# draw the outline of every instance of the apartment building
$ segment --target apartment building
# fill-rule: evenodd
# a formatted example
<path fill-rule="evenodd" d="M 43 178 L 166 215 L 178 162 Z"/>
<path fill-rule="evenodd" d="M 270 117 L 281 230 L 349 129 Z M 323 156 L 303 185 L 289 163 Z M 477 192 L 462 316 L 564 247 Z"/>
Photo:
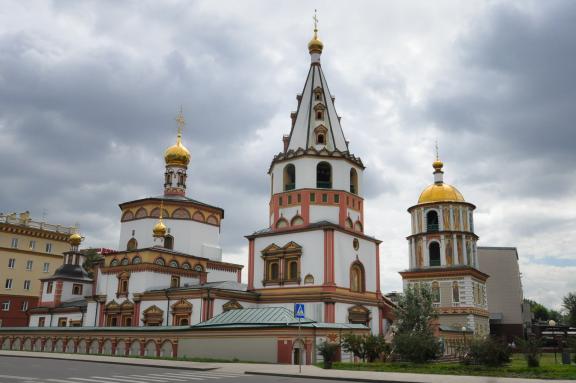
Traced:
<path fill-rule="evenodd" d="M 75 228 L 52 224 L 31 219 L 28 211 L 22 213 L 0 214 L 0 327 L 28 326 L 28 309 L 35 307 L 39 299 L 41 284 L 40 279 L 51 276 L 62 263 L 63 252 L 69 250 L 68 238 Z"/>

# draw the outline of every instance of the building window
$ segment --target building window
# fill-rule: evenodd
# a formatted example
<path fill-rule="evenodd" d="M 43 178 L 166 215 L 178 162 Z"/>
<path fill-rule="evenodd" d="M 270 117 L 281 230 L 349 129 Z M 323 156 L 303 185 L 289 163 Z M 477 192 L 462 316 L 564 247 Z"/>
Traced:
<path fill-rule="evenodd" d="M 307 274 L 304 279 L 304 284 L 314 284 L 314 279 L 313 275 L 309 274 Z"/>
<path fill-rule="evenodd" d="M 138 247 L 138 243 L 136 239 L 135 238 L 131 238 L 128 242 L 126 247 L 127 251 L 133 251 L 137 249 Z"/>
<path fill-rule="evenodd" d="M 322 193 L 322 201 L 323 203 L 327 203 L 328 201 L 328 195 L 326 193 Z"/>
<path fill-rule="evenodd" d="M 285 218 L 282 217 L 277 221 L 276 226 L 277 229 L 285 228 L 289 227 L 289 223 L 288 222 Z"/>
<path fill-rule="evenodd" d="M 232 310 L 242 309 L 243 307 L 237 300 L 233 299 L 227 302 L 228 303 L 223 304 L 222 308 L 223 312 L 226 312 Z"/>
<path fill-rule="evenodd" d="M 454 281 L 452 284 L 452 298 L 454 303 L 459 303 L 460 299 L 459 288 L 458 282 Z"/>
<path fill-rule="evenodd" d="M 164 312 L 160 308 L 154 305 L 144 310 L 143 315 L 143 321 L 146 326 L 161 326 L 163 322 L 164 318 Z"/>
<path fill-rule="evenodd" d="M 368 326 L 369 326 L 370 322 L 370 310 L 363 306 L 359 305 L 355 305 L 348 309 L 348 319 L 350 323 L 358 324 L 362 324 Z"/>
<path fill-rule="evenodd" d="M 9 311 L 10 309 L 10 301 L 8 300 L 9 301 L 2 302 L 2 311 Z"/>
<path fill-rule="evenodd" d="M 32 270 L 33 262 L 32 260 L 28 260 L 26 264 L 26 270 L 30 271 Z"/>
<path fill-rule="evenodd" d="M 325 145 L 325 138 L 324 134 L 318 134 L 317 137 L 317 144 L 323 145 L 324 143 Z"/>
<path fill-rule="evenodd" d="M 354 230 L 358 232 L 363 232 L 363 226 L 362 224 L 359 220 L 355 222 L 354 226 Z"/>
<path fill-rule="evenodd" d="M 270 262 L 267 268 L 268 270 L 267 280 L 272 281 L 278 281 L 279 279 L 279 263 L 277 262 Z"/>
<path fill-rule="evenodd" d="M 172 250 L 174 247 L 174 237 L 168 234 L 164 238 L 164 248 Z"/>
<path fill-rule="evenodd" d="M 295 281 L 299 279 L 298 260 L 296 259 L 292 259 L 294 260 L 288 260 L 287 263 L 287 278 L 285 278 L 289 281 Z"/>
<path fill-rule="evenodd" d="M 137 265 L 137 264 L 141 264 L 142 260 L 141 257 L 137 256 L 135 256 L 132 260 L 132 264 Z"/>
<path fill-rule="evenodd" d="M 302 252 L 301 246 L 293 242 L 289 242 L 285 246 L 281 247 L 274 244 L 270 245 L 262 251 L 262 258 L 264 259 L 265 267 L 263 284 L 270 284 L 300 283 L 300 259 Z"/>
<path fill-rule="evenodd" d="M 24 283 L 24 290 L 30 290 L 31 285 L 31 281 L 29 280 L 25 280 Z"/>
<path fill-rule="evenodd" d="M 118 275 L 118 284 L 117 295 L 118 297 L 122 296 L 126 296 L 128 295 L 129 287 L 129 282 L 130 274 L 127 272 L 122 272 L 122 273 Z"/>
<path fill-rule="evenodd" d="M 311 193 L 310 196 L 310 202 L 315 202 L 315 193 Z"/>
<path fill-rule="evenodd" d="M 46 294 L 52 294 L 53 288 L 53 281 L 52 283 L 51 281 L 47 283 L 46 292 Z"/>
<path fill-rule="evenodd" d="M 350 192 L 354 194 L 357 194 L 358 192 L 358 176 L 357 172 L 353 167 L 350 171 Z"/>
<path fill-rule="evenodd" d="M 319 125 L 314 129 L 314 133 L 316 140 L 316 144 L 319 145 L 326 145 L 328 129 L 323 125 Z"/>
<path fill-rule="evenodd" d="M 292 195 L 288 195 L 288 202 L 287 200 L 288 205 L 292 204 Z"/>
<path fill-rule="evenodd" d="M 51 253 L 52 251 L 52 245 L 51 243 L 47 243 L 45 247 L 45 252 L 47 253 Z"/>
<path fill-rule="evenodd" d="M 29 245 L 29 249 L 31 250 L 35 250 L 36 245 L 36 241 L 34 240 L 30 240 Z"/>
<path fill-rule="evenodd" d="M 172 276 L 171 279 L 170 287 L 172 288 L 176 288 L 180 287 L 180 277 L 178 276 Z"/>
<path fill-rule="evenodd" d="M 12 289 L 13 281 L 13 279 L 9 278 L 10 279 L 6 279 L 5 286 L 6 289 Z"/>
<path fill-rule="evenodd" d="M 350 269 L 350 288 L 352 292 L 365 292 L 365 274 L 363 265 L 359 261 L 355 261 L 352 265 Z"/>
<path fill-rule="evenodd" d="M 165 260 L 162 258 L 158 258 L 153 262 L 157 265 L 161 266 L 165 266 Z"/>
<path fill-rule="evenodd" d="M 44 263 L 43 266 L 43 272 L 45 273 L 49 272 L 50 264 L 51 263 Z"/>
<path fill-rule="evenodd" d="M 64 318 L 59 318 L 58 321 L 58 327 L 67 327 L 67 318 L 63 317 Z"/>
<path fill-rule="evenodd" d="M 284 167 L 283 172 L 283 186 L 284 186 L 283 190 L 286 191 L 294 190 L 295 188 L 296 174 L 296 170 L 294 165 L 293 164 L 289 164 Z"/>
<path fill-rule="evenodd" d="M 427 228 L 427 232 L 437 232 L 439 229 L 439 225 L 438 214 L 435 210 L 431 210 L 427 212 L 426 216 Z"/>
<path fill-rule="evenodd" d="M 38 327 L 45 327 L 45 317 L 40 317 L 38 321 Z"/>
<path fill-rule="evenodd" d="M 18 246 L 18 238 L 12 238 L 11 245 L 12 248 L 17 248 Z"/>
<path fill-rule="evenodd" d="M 172 325 L 179 326 L 188 326 L 190 323 L 190 319 L 192 311 L 192 304 L 187 301 L 186 299 L 181 299 L 171 306 L 172 310 L 172 315 L 173 319 L 172 321 Z"/>
<path fill-rule="evenodd" d="M 8 262 L 8 268 L 13 269 L 14 269 L 15 265 L 15 258 L 10 258 Z"/>
<path fill-rule="evenodd" d="M 22 301 L 21 307 L 21 311 L 25 312 L 26 311 L 28 310 L 29 305 L 28 301 L 24 300 L 26 301 Z"/>
<path fill-rule="evenodd" d="M 83 285 L 81 284 L 73 284 L 72 290 L 72 294 L 75 295 L 82 295 L 83 291 Z"/>
<path fill-rule="evenodd" d="M 117 259 L 113 259 L 110 263 L 110 267 L 114 267 L 119 265 L 119 260 Z"/>
<path fill-rule="evenodd" d="M 433 282 L 432 285 L 431 289 L 432 301 L 434 303 L 440 303 L 440 292 L 439 283 L 437 282 Z"/>
<path fill-rule="evenodd" d="M 431 242 L 429 246 L 429 265 L 432 266 L 441 266 L 440 251 L 440 247 L 438 243 L 439 242 Z"/>
<path fill-rule="evenodd" d="M 317 166 L 317 188 L 328 188 L 328 189 L 332 188 L 332 184 L 331 167 L 329 163 L 325 162 L 320 162 Z"/>

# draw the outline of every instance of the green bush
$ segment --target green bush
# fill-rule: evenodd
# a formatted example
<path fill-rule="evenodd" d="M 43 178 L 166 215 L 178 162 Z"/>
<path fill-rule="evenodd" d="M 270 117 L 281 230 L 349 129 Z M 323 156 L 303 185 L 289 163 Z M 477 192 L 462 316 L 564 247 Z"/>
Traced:
<path fill-rule="evenodd" d="M 394 352 L 403 360 L 418 363 L 424 363 L 437 358 L 440 353 L 440 345 L 435 337 L 431 334 L 426 332 L 422 333 L 406 333 L 396 334 L 393 340 Z"/>
<path fill-rule="evenodd" d="M 318 352 L 322 355 L 324 362 L 324 369 L 328 369 L 332 368 L 332 364 L 337 354 L 338 350 L 338 344 L 327 342 L 325 341 L 318 345 Z"/>
<path fill-rule="evenodd" d="M 343 336 L 342 346 L 345 351 L 351 353 L 356 357 L 364 361 L 373 362 L 381 357 L 381 356 L 390 352 L 390 347 L 385 341 L 384 337 L 380 335 L 377 336 L 373 335 L 368 335 L 364 336 L 350 333 Z"/>
<path fill-rule="evenodd" d="M 540 357 L 541 355 L 540 348 L 542 344 L 541 340 L 535 337 L 531 337 L 526 340 L 521 338 L 517 338 L 516 342 L 522 352 L 523 353 L 529 367 L 540 367 Z"/>
<path fill-rule="evenodd" d="M 468 364 L 482 365 L 492 367 L 498 367 L 510 362 L 511 358 L 511 349 L 504 343 L 489 337 L 484 339 L 474 339 L 469 343 L 468 351 L 464 357 L 463 363 Z"/>

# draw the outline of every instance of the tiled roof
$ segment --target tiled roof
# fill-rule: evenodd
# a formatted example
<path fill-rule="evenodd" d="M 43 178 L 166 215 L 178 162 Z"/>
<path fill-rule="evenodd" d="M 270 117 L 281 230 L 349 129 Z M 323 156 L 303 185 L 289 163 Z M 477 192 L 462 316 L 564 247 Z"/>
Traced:
<path fill-rule="evenodd" d="M 283 326 L 298 325 L 298 320 L 294 318 L 294 312 L 283 307 L 268 307 L 266 308 L 248 308 L 228 311 L 220 314 L 204 322 L 198 323 L 192 327 L 248 327 L 253 326 L 257 327 L 266 326 Z M 305 318 L 300 321 L 301 324 L 315 323 L 311 319 Z"/>

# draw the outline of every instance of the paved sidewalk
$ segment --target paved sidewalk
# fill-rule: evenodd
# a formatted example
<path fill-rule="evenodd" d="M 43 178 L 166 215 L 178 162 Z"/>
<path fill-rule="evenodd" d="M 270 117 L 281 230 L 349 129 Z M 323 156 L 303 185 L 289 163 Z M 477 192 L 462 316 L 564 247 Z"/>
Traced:
<path fill-rule="evenodd" d="M 18 351 L 8 351 L 0 350 L 0 356 L 12 356 L 74 360 L 107 363 L 136 365 L 197 370 L 212 370 L 217 369 L 221 371 L 259 375 L 311 378 L 339 381 L 372 382 L 380 382 L 399 383 L 403 382 L 426 383 L 550 383 L 550 380 L 518 378 L 508 378 L 446 375 L 431 375 L 404 373 L 397 373 L 339 370 L 326 370 L 313 366 L 302 366 L 302 373 L 299 373 L 298 366 L 292 365 L 266 364 L 238 363 L 208 363 L 184 361 L 156 359 L 130 358 L 95 355 L 51 353 Z M 572 383 L 574 380 L 554 380 L 553 383 Z"/>

